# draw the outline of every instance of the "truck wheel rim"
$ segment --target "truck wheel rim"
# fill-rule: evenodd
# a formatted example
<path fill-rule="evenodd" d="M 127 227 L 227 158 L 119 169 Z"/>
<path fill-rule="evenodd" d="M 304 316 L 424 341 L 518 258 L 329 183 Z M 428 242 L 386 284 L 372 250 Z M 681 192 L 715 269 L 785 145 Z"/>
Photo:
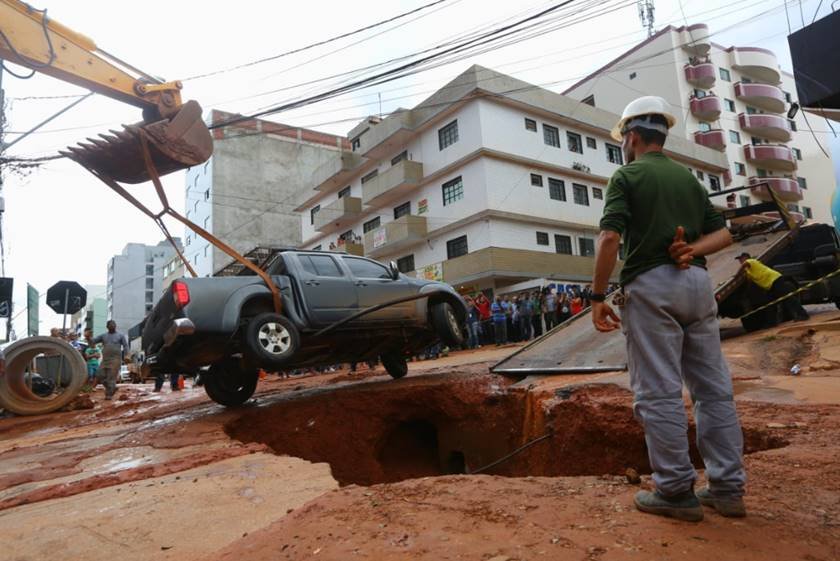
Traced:
<path fill-rule="evenodd" d="M 258 340 L 261 347 L 269 353 L 275 355 L 280 355 L 288 351 L 291 345 L 291 336 L 289 332 L 285 327 L 278 323 L 271 322 L 263 325 L 260 329 L 258 335 Z"/>
<path fill-rule="evenodd" d="M 457 319 L 454 313 L 449 309 L 446 310 L 446 316 L 452 330 L 453 334 L 460 336 L 461 334 L 461 328 Z"/>

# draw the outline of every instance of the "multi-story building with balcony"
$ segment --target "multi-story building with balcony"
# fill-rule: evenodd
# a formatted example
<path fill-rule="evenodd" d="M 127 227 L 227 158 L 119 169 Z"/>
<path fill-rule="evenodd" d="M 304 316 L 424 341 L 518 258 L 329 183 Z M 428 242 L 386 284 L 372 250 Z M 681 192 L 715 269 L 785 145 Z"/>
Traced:
<path fill-rule="evenodd" d="M 395 260 L 401 271 L 441 279 L 466 292 L 533 287 L 549 282 L 577 284 L 589 282 L 593 270 L 595 242 L 608 179 L 623 162 L 621 148 L 608 135 L 619 118 L 616 114 L 475 65 L 411 110 L 398 110 L 384 118 L 368 118 L 348 133 L 349 148 L 323 165 L 312 175 L 311 188 L 296 208 L 301 215 L 303 248 L 312 249 L 339 249 L 385 261 Z M 725 154 L 675 134 L 666 145 L 667 154 L 706 176 L 719 177 L 729 168 Z"/>
<path fill-rule="evenodd" d="M 698 178 L 711 189 L 755 185 L 752 189 L 738 193 L 737 205 L 743 206 L 769 197 L 765 185 L 771 185 L 792 210 L 811 220 L 831 223 L 830 200 L 836 184 L 832 160 L 822 152 L 827 140 L 819 131 L 815 140 L 801 111 L 791 120 L 787 113 L 796 91 L 793 74 L 780 70 L 776 55 L 769 50 L 753 47 L 723 47 L 711 41 L 708 25 L 699 24 L 678 28 L 668 26 L 569 88 L 565 94 L 597 107 L 620 113 L 626 104 L 640 95 L 660 95 L 670 102 L 677 113 L 678 123 L 673 132 L 706 147 L 719 151 L 727 157 L 728 168 L 722 177 L 709 176 L 697 169 Z M 812 116 L 812 125 L 818 121 Z"/>

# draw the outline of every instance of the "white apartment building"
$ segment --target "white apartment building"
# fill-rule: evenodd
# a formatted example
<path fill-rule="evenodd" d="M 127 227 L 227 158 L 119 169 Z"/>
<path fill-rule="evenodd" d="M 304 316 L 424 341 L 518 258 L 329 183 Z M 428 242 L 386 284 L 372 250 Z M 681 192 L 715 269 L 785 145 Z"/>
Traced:
<path fill-rule="evenodd" d="M 401 270 L 443 280 L 466 292 L 538 286 L 547 282 L 584 283 L 591 279 L 595 243 L 608 179 L 622 162 L 621 148 L 608 136 L 618 115 L 475 65 L 413 109 L 397 111 L 383 119 L 368 118 L 349 133 L 350 147 L 313 173 L 311 191 L 297 209 L 301 214 L 303 247 L 309 249 L 341 249 L 385 261 L 394 259 Z M 724 154 L 676 135 L 666 143 L 666 153 L 685 165 L 709 175 L 721 177 L 729 165 Z"/>
<path fill-rule="evenodd" d="M 626 104 L 640 95 L 658 95 L 664 97 L 679 113 L 674 133 L 721 152 L 729 161 L 722 186 L 737 187 L 768 181 L 787 203 L 790 209 L 818 222 L 831 223 L 830 202 L 836 182 L 831 159 L 824 154 L 808 127 L 806 116 L 800 111 L 793 120 L 787 117 L 787 112 L 797 92 L 793 75 L 780 69 L 775 53 L 762 48 L 733 46 L 726 48 L 711 41 L 709 27 L 703 23 L 684 27 L 666 27 L 569 88 L 564 94 L 608 111 L 621 112 Z M 738 193 L 739 207 L 769 197 L 762 186 Z M 722 188 L 721 183 L 701 174 L 697 176 L 713 189 Z M 829 152 L 824 135 L 816 134 L 823 146 Z M 817 117 L 810 115 L 811 125 L 817 124 Z"/>

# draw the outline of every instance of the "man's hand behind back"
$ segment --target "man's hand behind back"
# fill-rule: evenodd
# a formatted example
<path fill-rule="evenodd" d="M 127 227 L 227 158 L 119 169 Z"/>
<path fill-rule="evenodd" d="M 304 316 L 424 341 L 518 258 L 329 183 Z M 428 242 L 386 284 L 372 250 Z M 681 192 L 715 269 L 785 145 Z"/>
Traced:
<path fill-rule="evenodd" d="M 683 226 L 678 226 L 672 243 L 669 247 L 668 251 L 670 256 L 674 261 L 678 268 L 683 269 L 688 269 L 695 256 L 695 248 L 684 240 L 685 232 Z"/>

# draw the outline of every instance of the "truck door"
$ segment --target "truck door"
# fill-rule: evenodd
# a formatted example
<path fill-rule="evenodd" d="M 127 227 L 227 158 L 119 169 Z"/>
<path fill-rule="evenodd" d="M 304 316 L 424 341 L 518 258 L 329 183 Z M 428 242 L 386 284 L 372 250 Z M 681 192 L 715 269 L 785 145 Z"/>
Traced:
<path fill-rule="evenodd" d="M 401 279 L 393 280 L 388 269 L 379 263 L 359 257 L 343 256 L 342 259 L 354 277 L 354 281 L 358 297 L 358 306 L 360 310 L 395 299 L 414 294 L 417 288 Z M 411 301 L 405 303 L 394 305 L 362 317 L 359 321 L 397 321 L 414 319 L 416 302 Z"/>
<path fill-rule="evenodd" d="M 336 257 L 330 255 L 296 254 L 300 266 L 299 283 L 306 313 L 314 325 L 322 327 L 336 322 L 353 313 L 357 310 L 358 300 L 354 284 L 354 280 L 347 276 L 336 261 Z"/>

